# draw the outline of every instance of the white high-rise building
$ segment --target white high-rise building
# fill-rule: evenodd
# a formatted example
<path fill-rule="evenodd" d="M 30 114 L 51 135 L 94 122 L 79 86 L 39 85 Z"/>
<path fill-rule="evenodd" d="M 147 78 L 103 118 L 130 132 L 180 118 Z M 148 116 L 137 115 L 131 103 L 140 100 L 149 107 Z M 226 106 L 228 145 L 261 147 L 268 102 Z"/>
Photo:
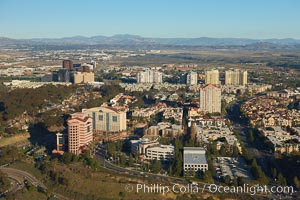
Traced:
<path fill-rule="evenodd" d="M 218 85 L 220 84 L 219 75 L 219 71 L 215 69 L 213 70 L 205 71 L 205 84 L 211 84 Z"/>
<path fill-rule="evenodd" d="M 221 113 L 221 88 L 216 86 L 216 85 L 209 84 L 205 86 L 201 88 L 200 89 L 200 110 L 204 112 L 213 113 Z"/>
<path fill-rule="evenodd" d="M 154 71 L 149 69 L 144 70 L 146 71 L 138 72 L 137 77 L 137 83 L 160 83 L 164 82 L 162 80 L 162 73 L 158 71 Z"/>
<path fill-rule="evenodd" d="M 237 69 L 235 70 L 229 70 L 225 71 L 225 85 L 246 85 L 247 83 L 247 71 L 242 70 L 242 71 Z"/>

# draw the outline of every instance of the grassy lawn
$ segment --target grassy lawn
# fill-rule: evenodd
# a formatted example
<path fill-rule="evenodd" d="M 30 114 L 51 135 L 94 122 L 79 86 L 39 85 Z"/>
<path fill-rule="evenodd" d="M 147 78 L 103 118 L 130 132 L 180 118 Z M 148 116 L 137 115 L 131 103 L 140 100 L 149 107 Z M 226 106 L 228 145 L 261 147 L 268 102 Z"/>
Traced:
<path fill-rule="evenodd" d="M 4 146 L 16 144 L 16 143 L 27 142 L 30 137 L 29 133 L 26 133 L 22 134 L 17 134 L 13 136 L 9 137 L 5 137 L 0 139 L 0 147 L 3 147 Z"/>
<path fill-rule="evenodd" d="M 42 180 L 43 177 L 39 170 L 34 167 L 33 163 L 23 161 L 19 161 L 17 162 L 16 162 L 10 165 L 11 168 L 13 168 L 28 172 L 29 173 L 36 177 L 38 180 Z"/>
<path fill-rule="evenodd" d="M 91 170 L 79 165 L 70 165 L 69 167 L 63 166 L 58 166 L 56 169 L 68 180 L 68 184 L 64 185 L 54 186 L 53 191 L 60 193 L 75 199 L 117 199 L 167 199 L 166 196 L 162 196 L 161 194 L 145 194 L 143 193 L 137 194 L 134 192 L 126 192 L 125 189 L 126 184 L 131 183 L 129 184 L 143 183 L 145 180 L 140 180 L 129 176 L 125 176 L 109 172 L 100 171 L 96 172 L 91 172 Z"/>
<path fill-rule="evenodd" d="M 13 195 L 9 195 L 7 198 L 7 199 L 22 200 L 28 200 L 26 199 L 35 200 L 47 200 L 48 198 L 49 197 L 45 194 L 37 191 L 36 190 L 32 191 L 28 191 L 28 190 L 24 188 L 24 189 Z"/>
<path fill-rule="evenodd" d="M 67 165 L 56 163 L 53 170 L 58 173 L 60 178 L 61 176 L 67 181 L 59 184 L 53 182 L 45 175 L 41 174 L 39 170 L 35 168 L 33 163 L 29 161 L 20 161 L 12 164 L 11 167 L 26 171 L 32 174 L 48 186 L 48 194 L 55 192 L 75 200 L 89 199 L 102 200 L 119 200 L 123 199 L 136 200 L 140 199 L 147 200 L 158 199 L 163 200 L 176 199 L 176 194 L 172 193 L 168 193 L 167 195 L 152 193 L 136 192 L 136 183 L 149 185 L 155 183 L 163 185 L 173 185 L 170 183 L 163 182 L 160 180 L 151 180 L 147 178 L 139 178 L 124 174 L 121 174 L 101 168 L 97 171 L 94 171 L 86 167 L 81 163 L 74 163 Z M 47 199 L 46 194 L 35 191 L 37 190 L 29 191 L 24 189 L 15 195 L 15 199 Z M 125 191 L 126 184 L 131 184 L 134 188 L 132 192 Z M 185 195 L 184 199 L 189 199 L 189 194 Z M 207 197 L 207 194 L 200 194 L 200 196 Z"/>

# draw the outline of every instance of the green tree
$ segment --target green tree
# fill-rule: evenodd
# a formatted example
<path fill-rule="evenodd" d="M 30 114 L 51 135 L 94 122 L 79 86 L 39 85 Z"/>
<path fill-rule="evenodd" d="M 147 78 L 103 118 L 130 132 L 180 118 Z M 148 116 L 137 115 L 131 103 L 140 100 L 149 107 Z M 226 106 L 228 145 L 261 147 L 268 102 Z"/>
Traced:
<path fill-rule="evenodd" d="M 182 158 L 182 154 L 181 152 L 177 155 L 179 156 L 176 156 L 174 160 L 173 171 L 174 175 L 179 176 L 181 175 L 182 171 L 182 165 L 183 163 Z"/>
<path fill-rule="evenodd" d="M 115 154 L 116 150 L 116 145 L 114 143 L 110 142 L 108 143 L 107 144 L 107 152 L 109 156 L 113 156 Z"/>
<path fill-rule="evenodd" d="M 255 139 L 254 136 L 253 131 L 251 130 L 249 130 L 248 135 L 248 141 L 251 143 L 253 143 Z"/>
<path fill-rule="evenodd" d="M 66 164 L 70 164 L 72 160 L 73 155 L 71 154 L 73 153 L 65 152 L 62 156 L 61 158 L 62 162 Z"/>
<path fill-rule="evenodd" d="M 252 162 L 251 166 L 252 164 L 252 167 L 257 167 L 258 165 L 256 159 L 253 159 Z"/>
<path fill-rule="evenodd" d="M 239 153 L 239 150 L 237 146 L 238 145 L 234 145 L 233 147 L 233 151 L 232 156 L 234 157 L 238 157 Z"/>
<path fill-rule="evenodd" d="M 0 164 L 4 164 L 8 163 L 13 162 L 21 158 L 22 156 L 17 148 L 18 147 L 12 146 L 4 146 L 6 147 L 2 147 L 1 152 L 0 160 Z"/>
<path fill-rule="evenodd" d="M 294 184 L 297 189 L 300 188 L 300 182 L 297 176 L 294 176 L 293 181 Z"/>
<path fill-rule="evenodd" d="M 286 186 L 287 184 L 285 177 L 281 174 L 283 173 L 279 173 L 278 176 L 278 181 L 277 179 L 278 184 L 282 186 Z"/>
<path fill-rule="evenodd" d="M 153 172 L 155 173 L 159 173 L 161 171 L 162 167 L 161 161 L 157 160 L 155 160 L 152 162 L 152 166 L 151 164 L 152 168 L 151 166 Z"/>
<path fill-rule="evenodd" d="M 126 164 L 126 158 L 124 154 L 120 154 L 118 158 L 119 158 L 119 162 L 121 166 L 125 166 Z"/>
<path fill-rule="evenodd" d="M 234 178 L 232 181 L 232 185 L 236 187 L 237 185 L 238 187 L 238 182 L 237 178 Z"/>
<path fill-rule="evenodd" d="M 256 159 L 253 159 L 251 166 L 251 169 L 250 170 L 255 180 L 259 180 L 257 181 L 261 184 L 267 184 L 269 181 L 265 174 L 259 165 L 257 164 Z"/>
<path fill-rule="evenodd" d="M 129 159 L 128 163 L 129 167 L 132 167 L 134 162 L 132 154 L 129 155 Z"/>
<path fill-rule="evenodd" d="M 206 170 L 204 173 L 203 178 L 204 182 L 209 183 L 213 183 L 213 181 L 212 172 L 210 170 Z"/>
<path fill-rule="evenodd" d="M 178 137 L 176 137 L 174 142 L 175 154 L 174 159 L 171 164 L 172 168 L 173 175 L 178 176 L 180 176 L 182 173 L 182 167 L 183 163 L 182 158 L 183 160 L 182 152 L 179 150 L 183 148 L 182 140 Z"/>
<path fill-rule="evenodd" d="M 238 185 L 241 186 L 242 186 L 246 183 L 243 177 L 238 177 L 237 180 Z"/>
<path fill-rule="evenodd" d="M 272 177 L 275 178 L 277 177 L 277 172 L 276 168 L 272 168 L 271 171 Z"/>
<path fill-rule="evenodd" d="M 221 114 L 224 115 L 228 112 L 226 110 L 227 104 L 225 100 L 224 100 L 222 100 L 221 103 Z"/>
<path fill-rule="evenodd" d="M 247 163 L 247 164 L 251 164 L 253 158 L 253 154 L 252 153 L 248 151 L 243 147 L 242 150 L 243 155 Z"/>
<path fill-rule="evenodd" d="M 218 156 L 218 152 L 217 147 L 215 143 L 211 143 L 213 144 L 209 144 L 208 148 L 210 152 L 210 155 L 211 153 L 214 157 Z"/>
<path fill-rule="evenodd" d="M 220 149 L 219 153 L 222 157 L 226 156 L 226 148 L 223 144 Z"/>
<path fill-rule="evenodd" d="M 228 185 L 231 181 L 231 179 L 229 175 L 226 175 L 224 178 L 224 183 Z"/>

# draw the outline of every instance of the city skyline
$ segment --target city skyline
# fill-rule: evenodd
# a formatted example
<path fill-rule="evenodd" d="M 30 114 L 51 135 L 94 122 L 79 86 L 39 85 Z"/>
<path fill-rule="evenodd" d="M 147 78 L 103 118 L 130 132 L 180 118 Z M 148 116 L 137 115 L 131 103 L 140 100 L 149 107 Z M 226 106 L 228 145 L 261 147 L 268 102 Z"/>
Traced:
<path fill-rule="evenodd" d="M 30 0 L 25 2 L 14 0 L 11 1 L 3 0 L 0 3 L 0 25 L 2 28 L 0 32 L 0 36 L 19 39 L 38 38 L 59 38 L 79 35 L 89 37 L 99 35 L 110 36 L 118 34 L 126 34 L 139 35 L 143 37 L 172 38 L 193 38 L 204 37 L 227 38 L 248 38 L 255 39 L 278 38 L 289 38 L 300 39 L 300 29 L 297 21 L 300 17 L 300 15 L 297 9 L 300 5 L 299 1 L 292 0 L 284 1 L 252 1 L 242 2 L 234 0 L 226 1 L 191 1 L 187 2 L 181 1 L 162 1 L 164 2 L 154 1 L 143 2 L 137 1 L 91 1 L 87 2 L 75 1 L 42 1 Z"/>

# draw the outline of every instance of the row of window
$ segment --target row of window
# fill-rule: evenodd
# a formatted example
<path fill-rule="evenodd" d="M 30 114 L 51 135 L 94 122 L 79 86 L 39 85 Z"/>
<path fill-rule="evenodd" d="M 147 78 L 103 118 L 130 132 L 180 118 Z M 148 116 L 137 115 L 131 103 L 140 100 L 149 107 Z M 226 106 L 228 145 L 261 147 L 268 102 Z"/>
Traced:
<path fill-rule="evenodd" d="M 113 122 L 117 122 L 118 121 L 118 117 L 116 116 L 112 116 L 112 120 Z M 98 115 L 98 119 L 99 121 L 103 121 L 103 115 Z"/>
<path fill-rule="evenodd" d="M 154 155 L 170 155 L 171 156 L 175 154 L 172 153 L 167 152 L 169 153 L 167 153 L 163 152 L 165 153 L 158 152 L 154 152 L 148 151 L 147 154 Z"/>
<path fill-rule="evenodd" d="M 184 170 L 196 170 L 201 169 L 199 170 L 206 169 L 208 168 L 206 167 L 198 167 L 200 168 L 196 167 L 194 168 L 188 167 L 190 168 L 184 168 Z"/>
<path fill-rule="evenodd" d="M 183 167 L 207 167 L 207 165 L 205 164 L 202 164 L 198 165 L 186 165 Z"/>

